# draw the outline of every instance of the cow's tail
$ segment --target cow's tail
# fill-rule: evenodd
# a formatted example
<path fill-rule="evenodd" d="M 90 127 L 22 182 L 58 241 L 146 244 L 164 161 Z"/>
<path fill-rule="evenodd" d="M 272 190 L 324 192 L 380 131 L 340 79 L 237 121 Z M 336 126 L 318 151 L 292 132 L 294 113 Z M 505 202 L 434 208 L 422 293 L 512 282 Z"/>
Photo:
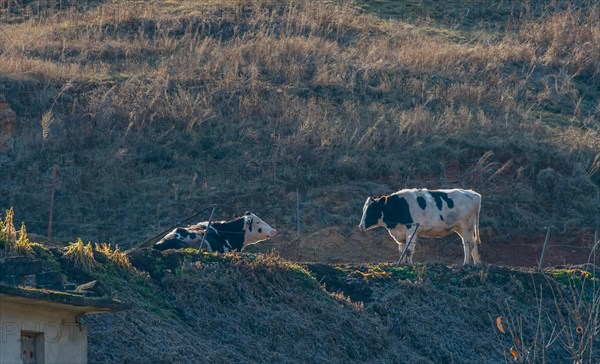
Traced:
<path fill-rule="evenodd" d="M 474 231 L 475 239 L 474 243 L 480 245 L 481 243 L 479 227 L 480 214 L 481 206 L 481 197 L 479 197 L 478 205 L 476 214 Z"/>

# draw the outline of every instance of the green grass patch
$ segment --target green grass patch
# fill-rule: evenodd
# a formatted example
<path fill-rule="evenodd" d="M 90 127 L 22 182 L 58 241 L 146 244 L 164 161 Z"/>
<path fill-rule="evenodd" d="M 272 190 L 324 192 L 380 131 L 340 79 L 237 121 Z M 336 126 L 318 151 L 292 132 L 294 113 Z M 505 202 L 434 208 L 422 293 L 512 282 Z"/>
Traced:
<path fill-rule="evenodd" d="M 557 269 L 552 272 L 552 275 L 556 281 L 566 286 L 580 287 L 587 282 L 594 281 L 598 279 L 590 272 L 583 270 L 574 268 L 576 269 Z"/>
<path fill-rule="evenodd" d="M 40 259 L 47 268 L 53 271 L 61 271 L 62 267 L 52 252 L 42 244 L 35 242 L 29 244 L 32 248 L 33 254 L 36 258 Z"/>
<path fill-rule="evenodd" d="M 391 274 L 391 276 L 397 279 L 404 280 L 413 280 L 417 278 L 417 275 L 413 267 L 409 266 L 403 266 L 391 265 L 385 268 Z"/>

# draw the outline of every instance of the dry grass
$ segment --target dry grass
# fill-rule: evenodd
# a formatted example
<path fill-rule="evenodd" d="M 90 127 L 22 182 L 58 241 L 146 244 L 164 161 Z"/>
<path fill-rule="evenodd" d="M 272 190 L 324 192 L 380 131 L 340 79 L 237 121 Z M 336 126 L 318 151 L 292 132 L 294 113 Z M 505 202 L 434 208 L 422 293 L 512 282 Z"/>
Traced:
<path fill-rule="evenodd" d="M 34 252 L 27 234 L 27 229 L 25 223 L 22 224 L 18 234 L 14 226 L 14 209 L 11 208 L 5 212 L 5 217 L 4 222 L 0 221 L 0 248 L 10 254 L 14 254 L 24 256 L 32 255 Z"/>
<path fill-rule="evenodd" d="M 4 242 L 9 244 L 17 240 L 17 233 L 13 223 L 14 215 L 14 210 L 15 209 L 11 208 L 5 211 L 5 217 L 4 222 L 0 221 L 0 240 Z"/>
<path fill-rule="evenodd" d="M 119 268 L 127 270 L 131 269 L 132 267 L 131 263 L 125 252 L 121 251 L 118 245 L 116 245 L 114 250 L 112 249 L 110 244 L 106 243 L 100 243 L 102 244 L 95 243 L 95 250 L 100 253 L 106 256 L 113 264 Z"/>
<path fill-rule="evenodd" d="M 19 231 L 19 238 L 15 241 L 13 246 L 9 248 L 17 254 L 26 256 L 34 254 L 33 248 L 31 247 L 29 237 L 28 239 L 25 223 L 23 223 Z"/>
<path fill-rule="evenodd" d="M 75 267 L 82 269 L 87 272 L 93 272 L 97 266 L 97 262 L 93 254 L 93 248 L 91 243 L 85 244 L 83 242 L 79 237 L 76 242 L 71 243 L 65 250 L 64 257 L 74 262 Z"/>
<path fill-rule="evenodd" d="M 276 3 L 263 1 L 206 3 L 188 1 L 96 2 L 90 6 L 47 9 L 0 27 L 2 36 L 0 68 L 6 98 L 24 121 L 0 182 L 13 186 L 25 178 L 28 182 L 10 191 L 10 198 L 28 211 L 27 221 L 44 221 L 44 212 L 27 207 L 49 199 L 47 189 L 34 193 L 33 184 L 46 182 L 50 166 L 59 165 L 63 200 L 58 205 L 57 234 L 67 238 L 84 234 L 95 241 L 124 241 L 127 247 L 163 227 L 205 205 L 219 202 L 225 215 L 245 209 L 268 211 L 265 217 L 284 230 L 291 230 L 289 191 L 347 187 L 361 194 L 386 193 L 402 187 L 471 187 L 486 195 L 482 225 L 496 237 L 508 230 L 526 234 L 568 215 L 562 231 L 591 229 L 594 207 L 589 198 L 600 183 L 595 161 L 600 153 L 598 115 L 598 12 L 563 6 L 551 8 L 540 18 L 511 18 L 503 33 L 492 33 L 488 27 L 463 29 L 425 26 L 363 14 L 352 2 L 310 2 Z M 345 201 L 342 215 L 328 209 L 329 200 L 304 210 L 311 229 L 320 229 L 319 220 L 353 226 L 346 212 L 359 210 L 359 202 Z M 536 202 L 538 173 L 550 167 L 560 175 L 560 186 Z M 555 202 L 566 195 L 570 198 L 561 207 Z M 486 155 L 486 165 L 477 165 Z M 276 198 L 264 201 L 265 194 Z"/>
<path fill-rule="evenodd" d="M 507 308 L 503 312 L 502 322 L 498 327 L 500 340 L 506 342 L 504 335 L 510 338 L 510 345 L 503 343 L 507 359 L 520 363 L 531 363 L 548 362 L 554 353 L 560 350 L 567 352 L 562 356 L 574 363 L 592 363 L 596 360 L 599 330 L 600 330 L 600 288 L 594 265 L 589 264 L 586 271 L 580 268 L 570 269 L 555 269 L 550 272 L 554 279 L 547 277 L 545 283 L 535 287 L 535 305 L 532 309 L 538 315 L 532 322 L 526 323 L 525 316 L 515 315 L 510 307 L 516 305 L 506 302 Z"/>

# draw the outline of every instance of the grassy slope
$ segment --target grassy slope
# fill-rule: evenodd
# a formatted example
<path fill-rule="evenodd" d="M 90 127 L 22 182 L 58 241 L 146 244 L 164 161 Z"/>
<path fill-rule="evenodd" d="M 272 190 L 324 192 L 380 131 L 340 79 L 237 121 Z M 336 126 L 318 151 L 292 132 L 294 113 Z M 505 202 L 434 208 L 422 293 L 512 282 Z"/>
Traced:
<path fill-rule="evenodd" d="M 580 347 L 583 363 L 592 362 L 590 355 L 598 355 L 598 336 L 593 343 L 596 349 L 579 345 L 592 336 L 580 335 L 568 343 L 578 325 L 584 325 L 586 330 L 597 330 L 591 296 L 579 302 L 567 286 L 580 287 L 583 281 L 587 295 L 593 294 L 592 281 L 582 270 L 553 270 L 544 275 L 504 268 L 451 268 L 441 265 L 418 265 L 413 268 L 382 265 L 333 266 L 319 265 L 300 266 L 271 255 L 218 257 L 198 254 L 194 251 L 158 253 L 150 251 L 140 251 L 131 256 L 134 262 L 151 274 L 145 279 L 132 272 L 110 271 L 99 276 L 121 297 L 132 301 L 135 308 L 125 313 L 87 317 L 90 335 L 90 362 L 112 363 L 129 362 L 312 362 L 316 363 L 379 362 L 503 362 L 513 344 L 512 337 L 518 337 L 523 344 L 515 346 L 519 353 L 530 352 L 525 362 L 539 362 L 542 354 L 550 362 L 569 362 Z M 502 316 L 505 334 L 501 334 L 494 323 L 497 316 Z M 568 327 L 557 335 L 552 327 Z M 595 301 L 597 306 L 599 293 L 595 292 Z"/>
<path fill-rule="evenodd" d="M 66 0 L 62 12 L 55 5 L 4 9 L 0 50 L 0 99 L 6 100 L 19 116 L 19 131 L 12 147 L 0 159 L 0 208 L 16 207 L 18 219 L 27 221 L 31 232 L 45 232 L 50 191 L 50 169 L 56 165 L 59 171 L 55 217 L 55 237 L 66 240 L 78 235 L 90 240 L 118 242 L 126 248 L 209 204 L 219 204 L 219 218 L 252 209 L 285 233 L 282 239 L 264 247 L 277 247 L 294 233 L 295 190 L 302 192 L 303 232 L 338 226 L 347 235 L 357 223 L 364 197 L 407 187 L 467 187 L 483 192 L 482 233 L 490 245 L 516 235 L 541 236 L 541 226 L 557 224 L 566 244 L 588 244 L 594 221 L 600 152 L 598 115 L 600 51 L 597 4 L 589 11 L 532 8 L 501 1 L 495 10 L 483 5 L 466 9 L 451 2 L 442 8 L 429 2 L 296 3 L 292 6 L 258 2 L 199 5 L 196 1 L 94 2 L 78 8 Z M 381 237 L 365 234 L 357 240 L 371 244 Z"/>
<path fill-rule="evenodd" d="M 201 253 L 193 249 L 158 251 L 151 249 L 135 249 L 126 255 L 105 245 L 86 248 L 81 244 L 51 249 L 34 243 L 28 259 L 38 259 L 46 271 L 62 272 L 69 287 L 97 280 L 90 294 L 129 302 L 132 308 L 124 312 L 85 316 L 89 337 L 89 359 L 91 363 L 238 362 L 272 362 L 357 363 L 504 362 L 513 347 L 522 363 L 555 362 L 594 363 L 600 354 L 599 318 L 600 294 L 597 266 L 548 268 L 544 272 L 487 265 L 480 267 L 447 266 L 440 264 L 418 264 L 411 267 L 388 264 L 302 265 L 282 259 L 275 254 L 222 254 Z M 0 247 L 0 265 L 5 257 L 14 256 L 14 245 L 3 243 Z"/>

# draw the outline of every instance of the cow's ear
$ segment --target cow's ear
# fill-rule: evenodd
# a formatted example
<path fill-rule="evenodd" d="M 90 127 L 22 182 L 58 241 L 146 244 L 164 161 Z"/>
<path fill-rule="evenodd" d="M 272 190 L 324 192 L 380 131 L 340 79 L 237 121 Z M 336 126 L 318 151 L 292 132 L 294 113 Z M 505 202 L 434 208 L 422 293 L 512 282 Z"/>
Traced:
<path fill-rule="evenodd" d="M 382 196 L 384 197 L 379 198 L 377 201 L 378 204 L 382 206 L 387 204 L 387 196 Z"/>
<path fill-rule="evenodd" d="M 370 196 L 369 198 L 369 202 L 375 202 L 376 201 L 374 197 Z"/>

